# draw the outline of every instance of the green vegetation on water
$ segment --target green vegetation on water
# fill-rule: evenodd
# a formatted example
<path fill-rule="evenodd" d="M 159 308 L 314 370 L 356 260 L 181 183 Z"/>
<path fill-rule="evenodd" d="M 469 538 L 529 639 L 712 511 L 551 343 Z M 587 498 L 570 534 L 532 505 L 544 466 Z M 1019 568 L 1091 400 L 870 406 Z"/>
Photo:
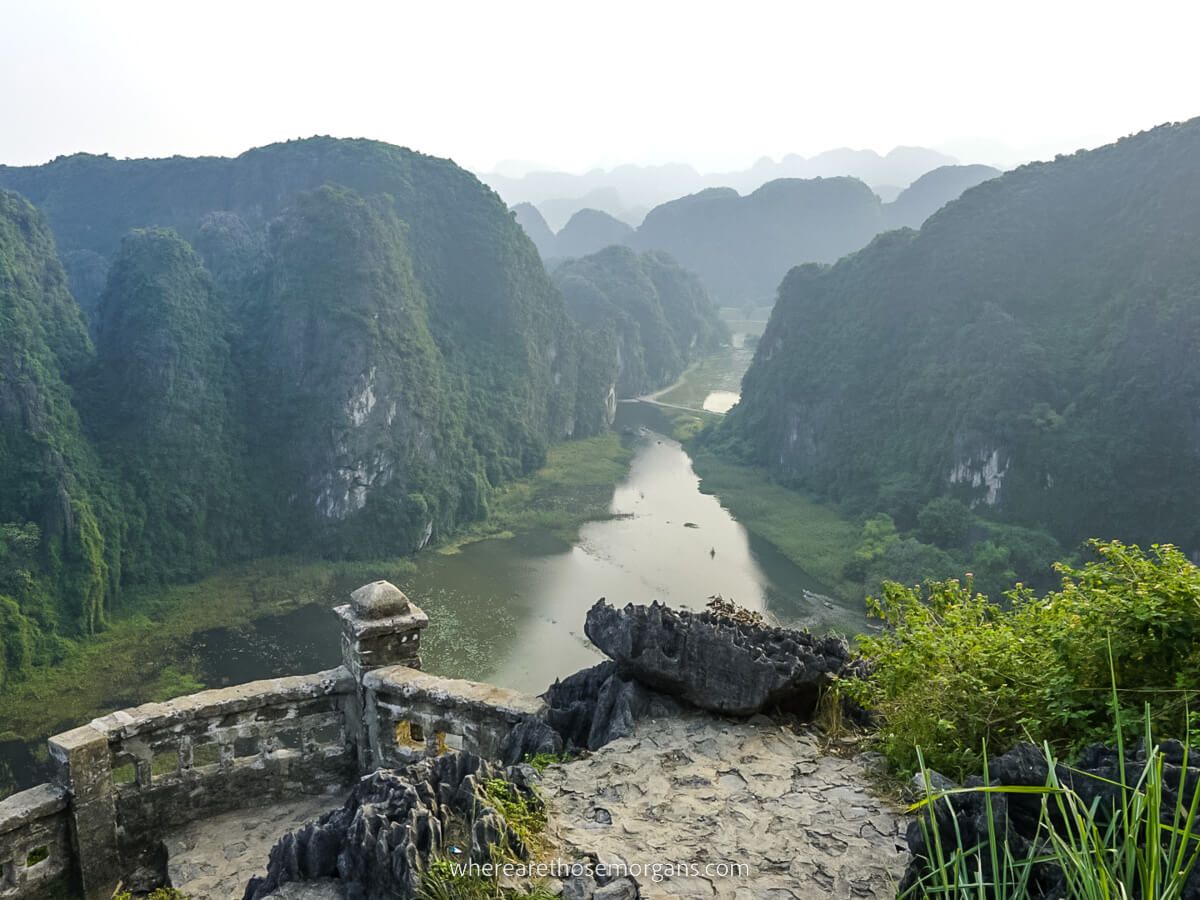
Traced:
<path fill-rule="evenodd" d="M 842 598 L 855 598 L 860 588 L 844 578 L 843 571 L 859 541 L 859 530 L 835 509 L 773 482 L 763 470 L 731 462 L 701 448 L 692 448 L 694 469 L 701 479 L 701 491 L 716 495 L 724 506 L 749 530 L 772 543 L 794 563 Z"/>
<path fill-rule="evenodd" d="M 4 709 L 4 730 L 11 739 L 36 740 L 120 706 L 169 699 L 204 687 L 178 658 L 178 647 L 197 632 L 220 627 L 232 627 L 330 597 L 333 584 L 353 577 L 364 582 L 383 577 L 400 583 L 422 563 L 418 557 L 355 561 L 306 560 L 290 557 L 265 558 L 232 566 L 197 582 L 165 587 L 141 587 L 126 592 L 107 629 L 87 640 L 63 641 L 59 659 L 54 665 L 40 665 L 0 687 L 0 708 Z M 632 453 L 614 433 L 550 447 L 545 467 L 500 491 L 489 520 L 438 550 L 452 552 L 465 541 L 499 537 L 540 527 L 570 541 L 583 523 L 607 516 L 613 487 L 626 474 Z M 442 619 L 430 627 L 453 631 L 453 623 Z"/>
<path fill-rule="evenodd" d="M 468 543 L 488 538 L 509 537 L 516 533 L 538 529 L 548 531 L 567 542 L 575 541 L 583 523 L 608 518 L 613 486 L 627 473 L 633 452 L 615 433 L 607 432 L 596 437 L 555 445 L 548 450 L 545 465 L 530 477 L 513 482 L 497 492 L 489 508 L 488 518 L 469 527 L 437 548 L 438 552 L 453 553 Z"/>
<path fill-rule="evenodd" d="M 87 720 L 119 706 L 166 699 L 203 688 L 193 674 L 176 668 L 177 646 L 198 631 L 221 627 L 234 627 L 261 617 L 282 612 L 327 596 L 331 579 L 360 570 L 366 576 L 385 569 L 398 574 L 413 570 L 412 560 L 402 559 L 374 563 L 311 561 L 277 556 L 240 564 L 193 583 L 159 588 L 145 587 L 127 591 L 106 630 L 85 640 L 66 641 L 60 660 L 51 665 L 39 665 L 0 689 L 0 705 L 4 710 L 4 729 L 9 735 L 32 741 Z"/>

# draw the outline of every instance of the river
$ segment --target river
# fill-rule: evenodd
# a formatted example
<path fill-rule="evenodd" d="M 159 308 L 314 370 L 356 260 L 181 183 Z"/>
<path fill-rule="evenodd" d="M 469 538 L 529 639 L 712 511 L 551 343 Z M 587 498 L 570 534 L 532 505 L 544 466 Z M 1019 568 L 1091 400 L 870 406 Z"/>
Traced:
<path fill-rule="evenodd" d="M 660 422 L 660 412 L 647 404 L 620 404 L 616 426 L 629 433 L 635 451 L 627 477 L 612 491 L 611 518 L 586 524 L 573 544 L 538 531 L 471 543 L 454 555 L 426 554 L 416 571 L 398 585 L 429 615 L 433 624 L 423 647 L 425 668 L 435 673 L 488 681 L 521 691 L 540 693 L 555 679 L 603 659 L 582 633 L 586 610 L 601 596 L 618 605 L 659 601 L 678 607 L 700 608 L 716 593 L 788 625 L 853 632 L 863 627 L 862 611 L 819 597 L 826 590 L 770 544 L 749 533 L 712 495 L 702 493 L 689 456 L 680 444 L 649 427 Z M 340 656 L 336 620 L 330 608 L 357 584 L 346 583 L 330 598 L 236 629 L 217 629 L 196 635 L 191 651 L 205 683 L 214 686 L 337 665 Z"/>
<path fill-rule="evenodd" d="M 613 490 L 609 518 L 585 524 L 572 544 L 540 530 L 476 542 L 451 555 L 429 552 L 418 557 L 417 571 L 400 579 L 399 586 L 430 615 L 431 625 L 423 644 L 424 668 L 437 674 L 487 681 L 525 692 L 539 693 L 556 679 L 601 660 L 582 632 L 586 611 L 601 596 L 618 605 L 656 601 L 699 610 L 716 593 L 784 624 L 851 633 L 863 630 L 862 604 L 843 605 L 822 597 L 827 590 L 769 543 L 750 534 L 712 495 L 702 493 L 689 456 L 679 443 L 665 436 L 662 411 L 651 403 L 620 403 L 616 425 L 635 450 L 628 474 Z M 332 611 L 357 584 L 335 581 L 326 596 L 283 614 L 260 619 L 245 626 L 199 631 L 181 651 L 180 657 L 210 687 L 332 667 L 340 661 L 338 622 Z M 34 743 L 0 741 L 0 780 L 25 786 L 46 775 Z M 706 405 L 726 403 L 726 390 L 705 394 Z"/>

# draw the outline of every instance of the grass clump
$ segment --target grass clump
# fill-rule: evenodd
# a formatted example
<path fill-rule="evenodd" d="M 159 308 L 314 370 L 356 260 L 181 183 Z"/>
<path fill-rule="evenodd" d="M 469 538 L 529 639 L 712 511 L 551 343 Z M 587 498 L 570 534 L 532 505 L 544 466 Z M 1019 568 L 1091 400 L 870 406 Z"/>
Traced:
<path fill-rule="evenodd" d="M 523 761 L 540 774 L 544 772 L 549 766 L 569 762 L 575 757 L 568 751 L 564 751 L 559 753 L 539 753 L 526 755 Z"/>
<path fill-rule="evenodd" d="M 465 864 L 446 859 L 435 859 L 422 877 L 418 900 L 553 900 L 557 895 L 542 885 L 535 885 L 528 889 L 517 889 L 503 885 L 498 877 L 468 872 Z"/>
<path fill-rule="evenodd" d="M 872 662 L 868 676 L 842 685 L 856 701 L 878 713 L 882 721 L 876 740 L 895 768 L 910 772 L 919 766 L 915 748 L 922 747 L 927 763 L 940 771 L 957 774 L 980 771 L 982 746 L 1006 749 L 1024 739 L 1065 751 L 1108 737 L 1111 726 L 1107 695 L 1115 682 L 1123 721 L 1136 722 L 1143 702 L 1152 704 L 1155 731 L 1170 736 L 1185 735 L 1200 683 L 1200 570 L 1175 547 L 1157 544 L 1148 552 L 1115 541 L 1091 543 L 1096 557 L 1079 569 L 1059 563 L 1060 589 L 1040 595 L 1018 584 L 999 604 L 972 590 L 971 580 L 935 582 L 918 589 L 888 582 L 881 597 L 869 600 L 870 611 L 889 626 L 884 632 L 860 638 L 860 654 Z"/>
<path fill-rule="evenodd" d="M 1114 780 L 1072 771 L 1066 780 L 1051 745 L 1042 745 L 1048 771 L 1045 786 L 992 785 L 985 762 L 982 786 L 930 792 L 930 776 L 923 767 L 928 797 L 914 806 L 924 839 L 923 867 L 900 897 L 1017 900 L 1052 897 L 1074 900 L 1140 899 L 1173 900 L 1182 897 L 1200 861 L 1200 785 L 1184 778 L 1189 762 L 1194 765 L 1190 740 L 1183 742 L 1181 767 L 1170 765 L 1153 740 L 1150 707 L 1145 708 L 1142 748 L 1150 748 L 1138 773 L 1127 768 L 1119 702 L 1113 693 L 1120 775 Z M 952 800 L 966 793 L 983 794 L 985 831 L 975 839 L 965 839 Z M 1025 824 L 1021 838 L 1014 840 L 1008 802 L 1032 796 L 1039 800 L 1032 828 Z M 1090 801 L 1080 794 L 1090 777 L 1100 789 Z"/>
<path fill-rule="evenodd" d="M 524 847 L 530 848 L 534 847 L 547 826 L 547 815 L 545 805 L 533 791 L 523 792 L 508 780 L 503 778 L 491 778 L 483 786 L 485 798 L 502 815 L 509 827 L 516 835 Z"/>

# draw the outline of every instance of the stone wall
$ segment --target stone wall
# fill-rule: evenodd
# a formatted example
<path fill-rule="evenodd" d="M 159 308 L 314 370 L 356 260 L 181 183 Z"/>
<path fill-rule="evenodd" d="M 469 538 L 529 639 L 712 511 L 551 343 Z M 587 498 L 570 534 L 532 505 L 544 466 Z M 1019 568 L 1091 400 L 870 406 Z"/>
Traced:
<path fill-rule="evenodd" d="M 429 620 L 393 585 L 377 582 L 359 589 L 338 612 L 343 622 L 344 665 L 326 672 L 261 681 L 122 710 L 50 739 L 50 754 L 56 769 L 55 781 L 0 801 L 0 898 L 32 898 L 56 880 L 78 881 L 87 900 L 108 900 L 119 881 L 135 868 L 151 865 L 166 833 L 189 823 L 224 812 L 337 789 L 378 766 L 400 765 L 421 757 L 460 749 L 499 759 L 514 728 L 538 718 L 545 710 L 542 701 L 488 685 L 427 675 L 419 671 L 419 636 Z"/>
<path fill-rule="evenodd" d="M 67 791 L 53 785 L 43 784 L 0 801 L 0 899 L 33 896 L 46 886 L 69 875 L 74 865 L 70 838 Z"/>
<path fill-rule="evenodd" d="M 435 755 L 450 750 L 466 750 L 491 760 L 502 759 L 506 741 L 519 724 L 542 717 L 546 708 L 542 700 L 487 684 L 435 677 L 402 665 L 370 671 L 363 678 L 366 694 L 366 733 L 372 757 L 380 768 L 406 765 L 422 755 Z"/>
<path fill-rule="evenodd" d="M 253 802 L 267 803 L 301 794 L 319 793 L 349 782 L 358 774 L 353 751 L 356 737 L 347 732 L 345 707 L 356 686 L 347 669 L 341 667 L 316 674 L 255 682 L 226 689 L 207 691 L 166 702 L 149 704 L 94 720 L 90 726 L 104 735 L 110 751 L 109 763 L 121 856 L 131 857 L 162 833 L 200 817 L 225 812 Z"/>

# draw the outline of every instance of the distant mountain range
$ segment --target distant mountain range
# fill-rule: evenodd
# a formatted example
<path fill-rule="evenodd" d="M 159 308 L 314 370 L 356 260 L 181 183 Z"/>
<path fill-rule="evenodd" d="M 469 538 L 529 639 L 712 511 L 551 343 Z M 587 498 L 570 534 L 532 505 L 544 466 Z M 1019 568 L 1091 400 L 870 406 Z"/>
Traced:
<path fill-rule="evenodd" d="M 928 148 L 899 146 L 883 156 L 872 150 L 834 149 L 809 158 L 791 153 L 776 161 L 765 156 L 748 169 L 704 174 L 684 163 L 646 166 L 624 165 L 606 170 L 597 168 L 580 175 L 556 171 L 529 171 L 514 177 L 512 170 L 479 173 L 480 179 L 497 191 L 511 207 L 524 202 L 536 205 L 552 230 L 561 229 L 575 211 L 585 208 L 601 210 L 635 227 L 640 223 L 647 210 L 662 203 L 712 187 L 730 187 L 743 194 L 752 192 L 767 182 L 782 178 L 855 177 L 867 184 L 887 202 L 895 198 L 899 192 L 930 170 L 959 163 L 955 158 Z"/>
<path fill-rule="evenodd" d="M 730 187 L 709 188 L 662 204 L 651 210 L 637 229 L 601 210 L 580 209 L 556 235 L 534 204 L 522 203 L 513 212 L 545 260 L 585 256 L 617 243 L 642 251 L 664 251 L 701 278 L 714 300 L 725 305 L 770 304 L 786 271 L 804 262 L 831 262 L 866 245 L 875 235 L 894 228 L 919 226 L 934 212 L 968 188 L 1001 174 L 995 168 L 977 166 L 944 166 L 922 175 L 892 202 L 886 204 L 860 179 L 850 177 L 773 179 L 745 196 Z"/>

